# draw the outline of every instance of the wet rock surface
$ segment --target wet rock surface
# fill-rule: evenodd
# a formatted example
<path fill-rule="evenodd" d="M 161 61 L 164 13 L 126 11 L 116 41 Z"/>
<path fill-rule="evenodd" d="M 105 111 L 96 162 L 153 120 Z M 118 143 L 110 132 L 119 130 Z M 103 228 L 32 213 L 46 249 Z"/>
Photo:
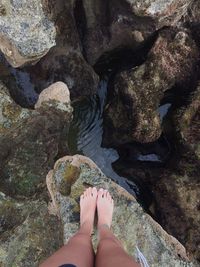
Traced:
<path fill-rule="evenodd" d="M 142 250 L 148 261 L 150 266 L 193 266 L 193 264 L 188 262 L 183 246 L 174 238 L 166 233 L 150 216 L 145 213 L 133 197 L 106 177 L 91 160 L 82 156 L 76 155 L 72 157 L 68 156 L 57 161 L 55 165 L 54 170 L 50 171 L 47 177 L 47 185 L 52 199 L 51 208 L 52 212 L 57 214 L 61 218 L 64 229 L 64 239 L 66 243 L 79 227 L 79 199 L 80 195 L 87 186 L 95 186 L 98 188 L 102 187 L 108 189 L 115 201 L 115 207 L 112 228 L 114 232 L 121 241 L 130 255 L 132 256 L 136 254 L 136 245 Z M 63 192 L 63 187 L 67 184 L 70 189 L 68 192 Z M 94 244 L 96 244 L 97 238 L 96 233 L 93 237 Z M 70 169 L 75 171 L 69 171 Z"/>
<path fill-rule="evenodd" d="M 31 2 L 25 0 L 19 1 L 0 0 L 0 49 L 5 55 L 8 60 L 14 67 L 18 67 L 31 62 L 37 61 L 49 51 L 49 49 L 55 45 L 55 37 L 56 33 L 54 25 L 43 12 L 42 1 L 35 0 Z"/>
<path fill-rule="evenodd" d="M 187 32 L 174 29 L 167 29 L 160 32 L 157 40 L 148 55 L 148 57 L 144 64 L 136 68 L 120 72 L 114 79 L 113 85 L 110 89 L 110 100 L 105 111 L 105 140 L 104 144 L 113 146 L 114 145 L 134 141 L 145 143 L 154 141 L 160 137 L 162 130 L 160 118 L 158 111 L 159 106 L 165 91 L 169 90 L 177 83 L 183 82 L 184 79 L 187 79 L 187 75 L 192 72 L 197 61 L 198 51 L 196 45 Z"/>

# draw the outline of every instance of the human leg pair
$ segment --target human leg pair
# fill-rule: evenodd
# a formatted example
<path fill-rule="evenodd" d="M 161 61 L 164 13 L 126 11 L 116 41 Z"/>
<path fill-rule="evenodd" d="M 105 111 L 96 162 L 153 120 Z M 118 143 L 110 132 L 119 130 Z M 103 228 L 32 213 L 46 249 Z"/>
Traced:
<path fill-rule="evenodd" d="M 89 188 L 81 195 L 80 202 L 80 230 L 69 240 L 68 244 L 64 246 L 44 262 L 40 267 L 54 267 L 65 266 L 72 267 L 73 265 L 77 267 L 137 267 L 139 266 L 124 250 L 120 243 L 110 230 L 112 219 L 114 204 L 109 192 L 106 190 L 101 189 L 97 192 L 97 188 Z M 91 235 L 93 227 L 95 212 L 97 207 L 98 219 L 99 244 L 96 257 L 95 258 L 91 240 Z"/>

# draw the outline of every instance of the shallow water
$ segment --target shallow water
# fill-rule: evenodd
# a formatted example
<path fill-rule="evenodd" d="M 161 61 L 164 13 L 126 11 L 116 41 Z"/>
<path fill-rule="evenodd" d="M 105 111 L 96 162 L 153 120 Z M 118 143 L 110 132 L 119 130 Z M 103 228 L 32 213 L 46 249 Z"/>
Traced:
<path fill-rule="evenodd" d="M 112 168 L 112 163 L 119 159 L 118 153 L 115 149 L 109 148 L 105 148 L 101 147 L 102 142 L 103 130 L 103 112 L 106 99 L 107 91 L 107 86 L 108 80 L 104 78 L 100 83 L 97 96 L 85 97 L 79 100 L 72 103 L 74 110 L 74 117 L 70 127 L 68 139 L 68 143 L 71 154 L 76 154 L 78 153 L 86 156 L 92 159 L 103 172 L 109 177 L 128 191 L 135 196 L 141 193 L 137 185 L 133 182 L 129 181 L 124 177 L 119 176 Z"/>
<path fill-rule="evenodd" d="M 117 150 L 110 148 L 106 148 L 102 147 L 103 125 L 103 111 L 106 103 L 108 78 L 101 79 L 97 95 L 90 97 L 84 97 L 72 103 L 74 110 L 74 116 L 69 130 L 68 141 L 69 149 L 71 154 L 81 154 L 91 158 L 104 173 L 114 181 L 126 189 L 130 193 L 135 196 L 144 207 L 148 209 L 148 208 L 152 201 L 152 193 L 146 184 L 138 180 L 138 177 L 126 177 L 120 176 L 117 172 L 116 163 L 123 164 L 125 168 L 132 167 L 136 164 L 152 164 L 155 166 L 161 165 L 166 162 L 170 153 L 170 147 L 168 141 L 163 136 L 156 142 L 149 144 L 145 144 L 133 143 L 124 145 L 121 149 Z M 169 110 L 171 104 L 164 104 L 159 108 L 161 119 L 163 119 Z"/>

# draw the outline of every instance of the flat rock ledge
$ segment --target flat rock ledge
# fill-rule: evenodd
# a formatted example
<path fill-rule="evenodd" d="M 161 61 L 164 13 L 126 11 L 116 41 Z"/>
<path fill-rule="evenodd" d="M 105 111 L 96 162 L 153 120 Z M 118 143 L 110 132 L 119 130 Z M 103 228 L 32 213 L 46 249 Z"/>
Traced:
<path fill-rule="evenodd" d="M 74 156 L 67 156 L 58 160 L 55 165 L 53 170 L 50 171 L 47 176 L 47 186 L 53 201 L 49 204 L 50 213 L 58 215 L 62 222 L 64 230 L 64 242 L 66 243 L 69 239 L 79 228 L 79 197 L 86 187 L 91 186 L 102 187 L 110 191 L 114 199 L 115 205 L 114 215 L 112 229 L 116 235 L 122 242 L 127 252 L 132 256 L 136 256 L 136 246 L 140 249 L 146 258 L 150 267 L 167 266 L 198 266 L 188 260 L 185 248 L 175 238 L 171 236 L 157 223 L 147 214 L 143 210 L 134 198 L 122 188 L 117 185 L 104 175 L 98 167 L 89 159 L 83 156 L 76 155 Z M 97 235 L 95 230 L 93 237 L 94 248 L 97 243 Z"/>

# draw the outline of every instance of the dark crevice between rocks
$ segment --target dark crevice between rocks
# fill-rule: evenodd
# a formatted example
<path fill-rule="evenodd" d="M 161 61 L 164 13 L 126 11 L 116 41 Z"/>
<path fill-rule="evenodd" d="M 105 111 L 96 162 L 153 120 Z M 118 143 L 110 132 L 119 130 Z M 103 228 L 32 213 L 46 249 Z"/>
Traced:
<path fill-rule="evenodd" d="M 4 54 L 0 53 L 0 78 L 2 82 L 6 85 L 12 98 L 16 103 L 22 107 L 31 109 L 35 107 L 34 106 L 38 98 L 38 94 L 35 89 L 35 87 L 31 80 L 30 73 L 28 72 L 26 67 L 20 68 L 14 68 L 8 63 L 6 59 L 3 55 Z"/>
<path fill-rule="evenodd" d="M 76 0 L 74 8 L 74 16 L 76 24 L 77 29 L 79 34 L 79 37 L 82 44 L 84 41 L 84 37 L 86 32 L 86 28 L 87 24 L 86 17 L 84 9 L 83 2 L 82 0 Z M 86 54 L 83 46 L 83 48 L 82 52 L 84 57 L 86 58 Z"/>
<path fill-rule="evenodd" d="M 99 58 L 97 62 L 94 66 L 95 71 L 101 76 L 103 75 L 112 73 L 114 76 L 117 72 L 129 69 L 140 65 L 144 63 L 147 57 L 149 52 L 154 44 L 158 36 L 159 32 L 160 31 L 157 31 L 153 34 L 143 43 L 136 49 L 134 49 L 129 46 L 120 47 L 104 54 Z"/>

